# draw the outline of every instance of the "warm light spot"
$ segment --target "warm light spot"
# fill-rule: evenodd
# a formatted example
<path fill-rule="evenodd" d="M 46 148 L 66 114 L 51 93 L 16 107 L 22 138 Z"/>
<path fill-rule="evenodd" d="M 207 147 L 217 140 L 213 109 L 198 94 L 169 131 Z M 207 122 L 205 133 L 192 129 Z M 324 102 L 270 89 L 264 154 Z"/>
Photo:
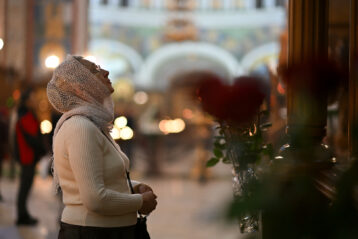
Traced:
<path fill-rule="evenodd" d="M 128 100 L 128 101 L 132 99 L 134 93 L 134 89 L 133 82 L 127 77 L 119 77 L 121 78 L 116 78 L 113 82 L 113 87 L 115 90 L 114 95 L 113 95 L 115 99 L 122 99 L 126 101 Z"/>
<path fill-rule="evenodd" d="M 161 130 L 164 134 L 168 134 L 169 133 L 166 128 L 166 124 L 167 120 L 162 120 L 159 122 L 159 126 L 160 132 Z"/>
<path fill-rule="evenodd" d="M 52 124 L 49 120 L 45 120 L 43 121 L 42 121 L 40 125 L 41 133 L 43 134 L 47 134 L 51 132 L 53 127 L 52 128 Z"/>
<path fill-rule="evenodd" d="M 3 48 L 4 44 L 4 42 L 2 38 L 0 38 L 0 50 Z"/>
<path fill-rule="evenodd" d="M 133 97 L 133 99 L 135 102 L 136 103 L 141 105 L 146 103 L 148 101 L 148 97 L 147 93 L 146 93 L 142 91 L 138 91 L 140 92 L 136 92 Z"/>
<path fill-rule="evenodd" d="M 277 90 L 279 94 L 280 93 L 282 95 L 286 94 L 285 93 L 285 90 L 280 82 L 277 86 Z"/>
<path fill-rule="evenodd" d="M 132 139 L 134 134 L 132 129 L 129 127 L 128 126 L 124 127 L 124 128 L 120 130 L 120 136 L 123 140 L 127 140 Z"/>
<path fill-rule="evenodd" d="M 182 132 L 185 128 L 185 123 L 182 119 L 178 118 L 174 120 L 164 120 L 160 121 L 159 125 L 159 129 L 165 134 L 172 133 L 178 133 Z"/>
<path fill-rule="evenodd" d="M 114 122 L 114 125 L 119 129 L 123 128 L 127 125 L 127 121 L 126 117 L 122 116 L 121 116 L 117 118 L 116 118 Z"/>
<path fill-rule="evenodd" d="M 256 134 L 257 130 L 257 128 L 255 124 L 253 129 L 250 129 L 249 134 L 249 136 L 254 136 Z"/>
<path fill-rule="evenodd" d="M 188 109 L 184 109 L 183 112 L 183 117 L 187 119 L 189 119 L 193 118 L 193 114 L 192 110 Z"/>
<path fill-rule="evenodd" d="M 185 128 L 185 123 L 182 119 L 178 118 L 174 120 L 173 123 L 174 126 L 172 131 L 174 132 L 172 133 L 177 133 L 182 132 Z"/>
<path fill-rule="evenodd" d="M 116 128 L 114 127 L 110 133 L 111 137 L 115 140 L 121 139 L 120 138 L 120 131 Z"/>
<path fill-rule="evenodd" d="M 16 89 L 17 90 L 14 90 L 12 95 L 14 99 L 14 100 L 18 100 L 20 98 L 21 94 L 20 90 Z"/>
<path fill-rule="evenodd" d="M 55 55 L 50 55 L 52 56 L 48 56 L 45 61 L 45 66 L 48 68 L 54 69 L 55 68 L 59 65 L 60 61 L 59 57 Z"/>

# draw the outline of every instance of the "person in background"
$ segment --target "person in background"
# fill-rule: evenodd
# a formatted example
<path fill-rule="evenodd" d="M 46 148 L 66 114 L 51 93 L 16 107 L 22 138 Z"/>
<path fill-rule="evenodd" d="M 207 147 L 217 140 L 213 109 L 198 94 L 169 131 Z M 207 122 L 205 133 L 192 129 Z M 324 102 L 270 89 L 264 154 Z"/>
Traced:
<path fill-rule="evenodd" d="M 101 68 L 97 65 L 83 58 L 69 55 L 54 71 L 53 76 L 47 87 L 47 93 L 49 101 L 55 109 L 63 114 L 56 125 L 53 142 L 54 162 L 53 166 L 54 172 L 54 183 L 59 185 L 63 194 L 64 209 L 62 215 L 59 235 L 59 239 L 93 238 L 119 238 L 134 239 L 137 220 L 137 212 L 147 215 L 155 209 L 157 204 L 156 197 L 150 186 L 129 180 L 129 160 L 112 138 L 109 133 L 113 125 L 113 102 L 110 96 L 114 90 L 108 77 L 109 72 Z M 130 187 L 133 183 L 133 193 Z"/>
<path fill-rule="evenodd" d="M 18 116 L 18 103 L 12 108 L 11 108 L 9 116 L 9 120 L 8 125 L 9 123 L 8 132 L 8 141 L 9 145 L 8 149 L 9 155 L 9 179 L 14 180 L 15 180 L 16 162 L 16 139 L 15 141 L 16 135 L 15 137 L 16 131 L 15 133 L 16 124 Z"/>
<path fill-rule="evenodd" d="M 6 156 L 8 152 L 7 153 L 8 143 L 8 134 L 7 113 L 6 109 L 1 109 L 0 112 L 0 180 L 2 176 L 2 163 Z M 0 186 L 0 202 L 4 200 L 3 199 L 1 192 L 1 184 Z"/>
<path fill-rule="evenodd" d="M 35 96 L 32 89 L 26 89 L 21 96 L 18 108 L 17 117 L 17 121 L 15 127 L 15 159 L 19 162 L 21 167 L 20 180 L 20 184 L 17 197 L 17 218 L 16 225 L 37 225 L 38 220 L 30 215 L 27 206 L 27 200 L 33 183 L 36 163 L 45 154 L 40 131 L 39 122 L 34 112 L 35 106 Z"/>

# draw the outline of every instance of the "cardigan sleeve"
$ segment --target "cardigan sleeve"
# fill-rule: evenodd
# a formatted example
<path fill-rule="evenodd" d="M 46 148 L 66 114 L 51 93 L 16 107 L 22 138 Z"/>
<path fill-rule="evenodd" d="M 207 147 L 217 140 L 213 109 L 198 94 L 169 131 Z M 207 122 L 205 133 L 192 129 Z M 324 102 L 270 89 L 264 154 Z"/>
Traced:
<path fill-rule="evenodd" d="M 137 211 L 142 207 L 142 195 L 138 194 L 130 194 L 118 192 L 105 187 L 103 176 L 103 160 L 100 159 L 103 157 L 103 138 L 101 138 L 95 125 L 87 119 L 77 117 L 72 120 L 73 123 L 69 129 L 69 134 L 67 138 L 68 158 L 76 181 L 78 185 L 80 197 L 85 207 L 90 211 L 104 215 L 121 215 Z"/>

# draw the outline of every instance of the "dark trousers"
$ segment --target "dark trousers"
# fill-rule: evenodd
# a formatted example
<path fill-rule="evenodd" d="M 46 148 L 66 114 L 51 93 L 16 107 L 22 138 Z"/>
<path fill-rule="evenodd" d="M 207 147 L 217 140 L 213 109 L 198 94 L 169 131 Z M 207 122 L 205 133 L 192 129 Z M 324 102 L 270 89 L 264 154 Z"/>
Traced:
<path fill-rule="evenodd" d="M 17 199 L 17 215 L 18 219 L 25 219 L 30 217 L 30 214 L 28 213 L 27 206 L 27 201 L 33 182 L 35 171 L 35 165 L 21 165 L 20 184 Z"/>
<path fill-rule="evenodd" d="M 112 228 L 94 227 L 81 226 L 68 224 L 61 222 L 59 234 L 58 239 L 135 239 L 135 225 L 131 226 L 123 227 Z"/>

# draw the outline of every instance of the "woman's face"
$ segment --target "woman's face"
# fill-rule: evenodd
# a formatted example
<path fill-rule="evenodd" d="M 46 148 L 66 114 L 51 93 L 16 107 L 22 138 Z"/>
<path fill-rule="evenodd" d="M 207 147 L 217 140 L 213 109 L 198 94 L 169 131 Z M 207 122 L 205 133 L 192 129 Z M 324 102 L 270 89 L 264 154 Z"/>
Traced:
<path fill-rule="evenodd" d="M 101 82 L 107 86 L 111 93 L 115 92 L 114 91 L 110 79 L 108 78 L 109 72 L 103 69 L 98 65 L 83 58 L 79 60 L 79 61 L 96 76 Z"/>

